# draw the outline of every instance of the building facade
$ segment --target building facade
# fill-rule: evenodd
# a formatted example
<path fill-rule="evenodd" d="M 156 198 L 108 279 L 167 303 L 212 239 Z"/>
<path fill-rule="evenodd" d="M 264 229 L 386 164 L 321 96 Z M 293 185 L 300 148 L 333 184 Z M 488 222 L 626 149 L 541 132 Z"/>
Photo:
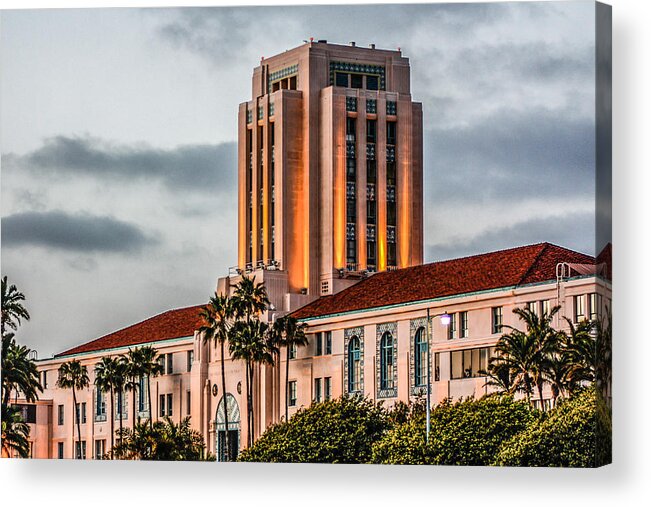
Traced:
<path fill-rule="evenodd" d="M 274 366 L 256 366 L 253 404 L 254 438 L 284 417 L 287 402 L 290 415 L 312 403 L 343 395 L 361 395 L 390 404 L 423 396 L 431 384 L 432 401 L 484 394 L 490 390 L 483 375 L 504 325 L 520 326 L 513 309 L 527 305 L 538 313 L 560 305 L 555 328 L 567 329 L 565 317 L 574 322 L 602 315 L 610 305 L 610 262 L 546 243 L 423 265 L 422 108 L 411 99 L 409 61 L 399 52 L 310 41 L 299 47 L 260 62 L 253 72 L 252 100 L 240 105 L 238 128 L 238 265 L 217 282 L 217 291 L 227 295 L 244 273 L 265 284 L 273 305 L 260 317 L 268 322 L 289 313 L 308 325 L 309 345 L 291 352 L 287 379 L 285 353 Z M 201 305 L 171 310 L 38 362 L 44 391 L 38 404 L 21 403 L 31 432 L 33 458 L 100 458 L 110 449 L 112 431 L 140 420 L 170 418 L 176 423 L 189 416 L 192 427 L 202 433 L 208 450 L 222 460 L 226 438 L 239 450 L 248 439 L 244 363 L 221 357 L 214 343 L 205 343 L 199 331 Z M 94 385 L 95 367 L 103 357 L 120 355 L 148 343 L 156 348 L 165 372 L 151 380 L 152 407 L 143 388 L 122 396 L 122 410 Z M 75 407 L 71 391 L 56 387 L 59 366 L 75 358 L 87 367 L 91 386 L 78 392 Z M 75 419 L 81 424 L 81 445 L 75 445 Z M 222 360 L 226 371 L 226 392 L 222 393 L 221 372 Z M 444 327 L 439 316 L 450 315 L 450 324 Z M 549 403 L 548 390 L 538 403 Z M 288 397 L 283 386 L 289 381 Z"/>

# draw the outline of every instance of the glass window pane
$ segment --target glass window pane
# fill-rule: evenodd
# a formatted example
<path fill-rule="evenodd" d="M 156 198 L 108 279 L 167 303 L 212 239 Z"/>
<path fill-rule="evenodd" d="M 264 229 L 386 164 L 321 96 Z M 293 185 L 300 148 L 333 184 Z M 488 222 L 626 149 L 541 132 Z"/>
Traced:
<path fill-rule="evenodd" d="M 451 378 L 456 379 L 463 378 L 463 355 L 462 351 L 453 351 L 451 354 Z"/>

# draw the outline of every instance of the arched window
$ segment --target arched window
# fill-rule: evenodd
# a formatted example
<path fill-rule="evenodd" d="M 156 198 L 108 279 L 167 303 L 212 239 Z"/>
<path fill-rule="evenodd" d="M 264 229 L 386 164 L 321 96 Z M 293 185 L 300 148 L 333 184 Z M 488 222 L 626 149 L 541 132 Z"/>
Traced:
<path fill-rule="evenodd" d="M 393 346 L 393 337 L 390 332 L 386 331 L 382 336 L 380 346 L 380 389 L 384 390 L 389 389 L 393 389 L 394 385 L 393 365 L 394 361 Z"/>
<path fill-rule="evenodd" d="M 350 338 L 348 345 L 348 392 L 357 392 L 361 391 L 361 355 L 360 340 L 356 335 Z"/>
<path fill-rule="evenodd" d="M 427 377 L 427 339 L 424 326 L 417 329 L 417 330 L 414 336 L 414 387 L 421 387 L 426 385 Z"/>

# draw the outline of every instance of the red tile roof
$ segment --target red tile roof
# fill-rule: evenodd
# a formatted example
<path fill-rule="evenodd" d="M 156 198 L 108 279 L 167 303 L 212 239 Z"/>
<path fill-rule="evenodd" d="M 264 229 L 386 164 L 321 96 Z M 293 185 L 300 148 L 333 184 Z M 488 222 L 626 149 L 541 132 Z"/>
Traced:
<path fill-rule="evenodd" d="M 593 257 L 548 243 L 536 244 L 467 257 L 378 273 L 334 295 L 322 297 L 292 313 L 295 318 L 303 319 L 406 303 L 487 290 L 542 282 L 556 279 L 556 265 L 560 262 L 579 264 L 594 264 Z"/>
<path fill-rule="evenodd" d="M 121 347 L 137 345 L 152 342 L 190 336 L 202 325 L 202 320 L 199 315 L 202 305 L 170 310 L 145 320 L 60 353 L 54 356 L 57 357 Z"/>

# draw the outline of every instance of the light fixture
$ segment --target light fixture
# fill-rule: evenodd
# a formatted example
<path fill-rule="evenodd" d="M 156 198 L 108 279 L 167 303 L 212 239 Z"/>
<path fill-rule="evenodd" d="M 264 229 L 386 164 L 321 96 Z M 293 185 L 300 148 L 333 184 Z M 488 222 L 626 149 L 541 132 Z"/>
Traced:
<path fill-rule="evenodd" d="M 450 324 L 451 320 L 451 316 L 446 312 L 440 316 L 440 321 L 442 325 L 447 326 Z"/>

